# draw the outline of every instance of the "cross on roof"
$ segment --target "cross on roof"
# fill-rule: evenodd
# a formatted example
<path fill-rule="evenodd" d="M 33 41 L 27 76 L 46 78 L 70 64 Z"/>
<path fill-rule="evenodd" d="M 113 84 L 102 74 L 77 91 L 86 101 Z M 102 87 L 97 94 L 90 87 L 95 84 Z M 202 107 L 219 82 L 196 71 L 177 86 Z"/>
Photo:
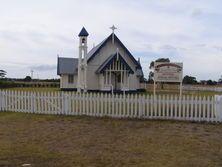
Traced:
<path fill-rule="evenodd" d="M 113 31 L 111 32 L 114 33 L 115 29 L 116 29 L 118 28 L 113 25 L 113 26 L 109 28 Z"/>

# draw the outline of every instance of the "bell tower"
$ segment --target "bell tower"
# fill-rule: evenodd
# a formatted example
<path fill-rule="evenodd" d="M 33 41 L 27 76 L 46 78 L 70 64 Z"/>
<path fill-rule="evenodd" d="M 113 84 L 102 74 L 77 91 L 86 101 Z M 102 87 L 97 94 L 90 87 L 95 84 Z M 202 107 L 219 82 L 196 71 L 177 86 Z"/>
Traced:
<path fill-rule="evenodd" d="M 87 44 L 87 38 L 89 34 L 88 33 L 84 27 L 83 27 L 78 36 L 79 36 L 79 51 L 78 68 L 78 72 L 77 89 L 79 93 L 82 90 L 87 91 L 87 56 L 86 58 L 87 54 L 88 47 Z"/>

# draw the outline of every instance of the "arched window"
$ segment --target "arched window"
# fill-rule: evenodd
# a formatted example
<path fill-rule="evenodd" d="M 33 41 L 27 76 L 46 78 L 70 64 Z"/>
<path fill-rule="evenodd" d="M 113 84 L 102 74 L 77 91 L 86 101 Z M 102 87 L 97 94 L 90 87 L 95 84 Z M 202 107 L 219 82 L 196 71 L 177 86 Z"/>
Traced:
<path fill-rule="evenodd" d="M 85 40 L 87 39 L 83 38 L 82 39 L 82 45 L 85 45 Z"/>

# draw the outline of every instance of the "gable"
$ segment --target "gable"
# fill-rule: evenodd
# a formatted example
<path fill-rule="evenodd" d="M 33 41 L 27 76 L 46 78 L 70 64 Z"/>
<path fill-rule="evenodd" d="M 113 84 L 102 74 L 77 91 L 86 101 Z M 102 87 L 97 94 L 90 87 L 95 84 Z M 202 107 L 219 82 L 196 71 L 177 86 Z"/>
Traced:
<path fill-rule="evenodd" d="M 88 53 L 87 58 L 87 63 L 88 63 L 94 59 L 95 57 L 96 56 L 97 56 L 100 51 L 108 42 L 112 40 L 113 33 L 112 35 L 111 33 L 108 37 L 95 47 Z M 115 43 L 118 43 L 123 49 L 127 54 L 132 62 L 135 64 L 136 68 L 141 68 L 141 66 L 138 62 L 133 56 L 130 52 L 125 46 L 114 33 L 114 39 Z"/>
<path fill-rule="evenodd" d="M 115 61 L 118 59 L 118 61 L 120 61 L 126 68 L 129 72 L 129 73 L 134 74 L 134 72 L 124 59 L 121 55 L 122 54 L 117 53 L 116 53 L 112 55 L 97 69 L 96 73 L 103 73 L 107 68 L 108 67 Z M 116 55 L 118 54 L 118 56 Z"/>

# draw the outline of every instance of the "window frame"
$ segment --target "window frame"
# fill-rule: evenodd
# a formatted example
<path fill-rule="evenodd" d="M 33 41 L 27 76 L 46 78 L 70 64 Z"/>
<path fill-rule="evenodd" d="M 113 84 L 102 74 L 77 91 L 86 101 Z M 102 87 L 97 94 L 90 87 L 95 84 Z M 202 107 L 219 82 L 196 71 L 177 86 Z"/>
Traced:
<path fill-rule="evenodd" d="M 69 84 L 73 84 L 74 82 L 74 75 L 68 75 L 68 82 Z"/>

